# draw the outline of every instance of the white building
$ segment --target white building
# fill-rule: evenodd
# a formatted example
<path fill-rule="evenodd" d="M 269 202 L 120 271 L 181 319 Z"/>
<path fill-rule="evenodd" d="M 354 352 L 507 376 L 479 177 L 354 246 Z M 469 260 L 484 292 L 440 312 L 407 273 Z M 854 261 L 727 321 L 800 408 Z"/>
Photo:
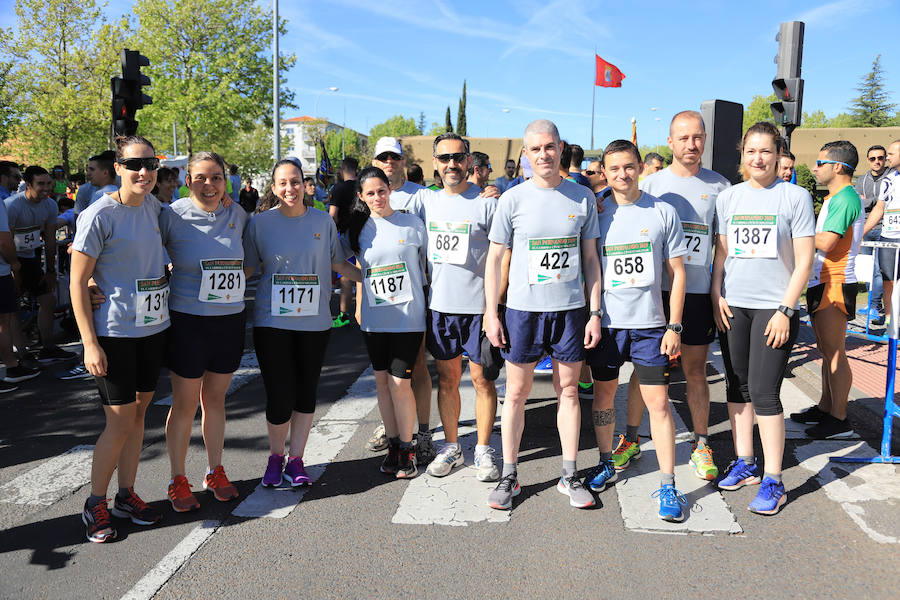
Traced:
<path fill-rule="evenodd" d="M 304 173 L 313 173 L 318 166 L 316 159 L 316 155 L 318 140 L 330 131 L 341 132 L 343 127 L 323 119 L 318 119 L 308 116 L 302 116 L 281 120 L 282 152 L 284 158 L 295 157 L 300 159 Z M 333 167 L 337 169 L 341 156 L 330 156 Z"/>

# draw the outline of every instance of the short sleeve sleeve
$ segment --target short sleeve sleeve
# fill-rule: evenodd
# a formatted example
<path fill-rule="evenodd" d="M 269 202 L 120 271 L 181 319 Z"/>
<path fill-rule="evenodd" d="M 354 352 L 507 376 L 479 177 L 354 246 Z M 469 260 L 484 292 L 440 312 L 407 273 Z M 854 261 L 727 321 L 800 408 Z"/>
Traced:
<path fill-rule="evenodd" d="M 256 269 L 261 265 L 261 259 L 256 240 L 257 219 L 253 217 L 248 224 L 245 230 L 243 238 L 244 258 L 244 262 L 245 266 Z"/>
<path fill-rule="evenodd" d="M 78 251 L 95 259 L 99 258 L 103 250 L 108 233 L 106 224 L 102 214 L 89 212 L 79 214 L 78 225 L 72 246 L 73 250 Z"/>
<path fill-rule="evenodd" d="M 488 236 L 490 241 L 496 243 L 501 244 L 507 247 L 511 247 L 512 241 L 511 208 L 513 199 L 507 191 L 500 199 L 496 211 L 492 220 L 490 231 Z"/>
<path fill-rule="evenodd" d="M 794 213 L 792 217 L 791 230 L 793 238 L 806 237 L 811 237 L 815 235 L 815 219 L 812 196 L 805 189 L 799 188 L 800 193 L 796 194 L 796 199 L 794 203 Z"/>

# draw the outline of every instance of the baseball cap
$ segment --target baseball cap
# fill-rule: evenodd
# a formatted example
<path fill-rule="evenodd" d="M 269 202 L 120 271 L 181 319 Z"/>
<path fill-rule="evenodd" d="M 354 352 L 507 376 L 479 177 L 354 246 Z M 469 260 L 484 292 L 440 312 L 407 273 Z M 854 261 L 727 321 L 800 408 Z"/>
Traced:
<path fill-rule="evenodd" d="M 392 152 L 399 155 L 403 155 L 402 147 L 399 140 L 394 137 L 382 137 L 376 143 L 373 156 L 377 157 L 386 152 Z"/>

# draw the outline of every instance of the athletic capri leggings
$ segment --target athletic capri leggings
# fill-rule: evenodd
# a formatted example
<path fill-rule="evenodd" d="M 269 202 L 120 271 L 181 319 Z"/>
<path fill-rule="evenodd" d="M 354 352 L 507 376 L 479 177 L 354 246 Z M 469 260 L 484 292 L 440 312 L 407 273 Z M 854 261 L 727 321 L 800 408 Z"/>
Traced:
<path fill-rule="evenodd" d="M 253 331 L 254 345 L 267 397 L 266 418 L 269 423 L 280 425 L 289 422 L 293 411 L 309 414 L 315 411 L 318 383 L 331 330 L 319 331 L 296 331 L 266 327 L 255 327 Z"/>
<path fill-rule="evenodd" d="M 773 416 L 782 414 L 783 410 L 780 398 L 780 390 L 787 364 L 799 331 L 799 314 L 795 314 L 790 320 L 789 338 L 780 348 L 773 348 L 766 344 L 766 338 L 763 334 L 769 321 L 777 309 L 750 309 L 731 306 L 731 310 L 734 316 L 730 321 L 730 328 L 727 332 L 727 345 L 723 346 L 723 357 L 730 365 L 739 393 L 728 393 L 727 402 L 744 403 L 752 402 L 755 413 L 761 416 Z"/>

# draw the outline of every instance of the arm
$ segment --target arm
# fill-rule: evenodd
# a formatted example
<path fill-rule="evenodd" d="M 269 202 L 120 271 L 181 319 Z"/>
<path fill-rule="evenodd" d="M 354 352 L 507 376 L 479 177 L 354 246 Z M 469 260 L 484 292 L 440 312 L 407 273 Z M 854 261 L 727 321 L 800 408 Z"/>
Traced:
<path fill-rule="evenodd" d="M 45 246 L 45 258 L 47 270 L 47 275 L 52 275 L 56 268 L 57 251 L 56 230 L 56 218 L 45 224 L 42 234 Z M 52 278 L 55 280 L 55 276 Z"/>
<path fill-rule="evenodd" d="M 795 267 L 781 302 L 785 306 L 793 308 L 799 299 L 800 295 L 806 287 L 810 277 L 815 250 L 815 242 L 813 237 L 793 238 L 793 247 L 795 262 Z M 780 348 L 787 340 L 789 335 L 790 321 L 782 312 L 776 312 L 769 321 L 764 332 L 767 339 L 767 344 L 773 348 Z"/>
<path fill-rule="evenodd" d="M 10 266 L 11 271 L 16 287 L 18 287 L 19 272 L 21 266 L 16 253 L 15 246 L 12 234 L 8 231 L 0 232 L 0 254 L 3 258 Z"/>
<path fill-rule="evenodd" d="M 491 242 L 486 260 L 485 273 L 485 313 L 483 323 L 484 330 L 492 345 L 496 347 L 505 347 L 507 343 L 498 317 L 498 304 L 500 288 L 500 275 L 501 265 L 506 248 L 501 244 Z"/>
<path fill-rule="evenodd" d="M 362 282 L 357 282 L 356 286 L 356 306 L 354 314 L 355 319 L 360 326 L 361 324 L 361 311 L 363 296 Z"/>
<path fill-rule="evenodd" d="M 817 233 L 814 239 L 815 249 L 823 251 L 827 253 L 835 247 L 842 236 L 830 231 L 824 231 L 826 232 Z"/>
<path fill-rule="evenodd" d="M 588 305 L 591 311 L 599 310 L 601 306 L 601 264 L 597 250 L 596 242 L 592 239 L 582 241 L 581 247 L 582 261 Z M 584 347 L 588 349 L 596 347 L 601 338 L 601 318 L 597 316 L 590 316 L 585 327 Z"/>
<path fill-rule="evenodd" d="M 509 283 L 509 275 L 512 253 L 511 249 L 507 248 L 504 253 L 502 258 L 500 283 L 499 292 L 499 302 L 505 304 L 506 302 Z"/>
<path fill-rule="evenodd" d="M 359 267 L 348 262 L 344 261 L 339 263 L 332 263 L 332 270 L 340 274 L 350 280 L 358 283 L 362 282 L 361 271 Z"/>
<path fill-rule="evenodd" d="M 338 207 L 334 204 L 333 203 L 329 205 L 328 210 L 329 215 L 330 215 L 335 222 L 335 224 L 337 224 L 338 214 Z"/>
<path fill-rule="evenodd" d="M 107 361 L 105 353 L 98 342 L 92 318 L 92 311 L 88 288 L 88 281 L 92 274 L 96 264 L 96 259 L 78 251 L 72 251 L 70 267 L 70 293 L 73 310 L 83 343 L 84 351 L 84 365 L 93 376 L 105 376 L 107 371 Z"/>
<path fill-rule="evenodd" d="M 670 324 L 682 322 L 686 283 L 686 277 L 683 256 L 666 259 L 666 267 L 672 282 L 669 302 Z M 680 350 L 681 338 L 679 334 L 667 329 L 663 337 L 660 348 L 660 352 L 669 356 L 676 356 Z"/>
<path fill-rule="evenodd" d="M 728 319 L 734 317 L 727 302 L 722 295 L 722 289 L 724 281 L 724 266 L 728 251 L 727 246 L 727 237 L 721 234 L 716 236 L 715 247 L 715 251 L 711 284 L 711 294 L 713 306 L 713 314 L 714 320 L 718 329 L 723 332 L 731 328 Z"/>
<path fill-rule="evenodd" d="M 883 200 L 878 200 L 870 212 L 866 220 L 864 227 L 864 235 L 868 234 L 870 230 L 880 223 L 883 217 L 885 208 L 885 204 Z"/>

